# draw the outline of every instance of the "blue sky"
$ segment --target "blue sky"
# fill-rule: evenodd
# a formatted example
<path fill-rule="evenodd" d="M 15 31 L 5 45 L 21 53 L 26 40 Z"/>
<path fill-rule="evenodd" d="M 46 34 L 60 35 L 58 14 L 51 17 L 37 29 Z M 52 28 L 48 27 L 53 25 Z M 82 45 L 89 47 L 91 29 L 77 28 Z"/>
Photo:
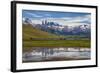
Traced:
<path fill-rule="evenodd" d="M 31 10 L 23 10 L 22 13 L 22 17 L 25 18 L 29 18 L 34 20 L 38 19 L 36 20 L 45 19 L 50 19 L 54 20 L 52 19 L 57 20 L 62 20 L 67 22 L 68 23 L 84 23 L 91 24 L 91 13 L 86 13 L 72 12 L 59 12 L 49 11 L 45 11 Z"/>

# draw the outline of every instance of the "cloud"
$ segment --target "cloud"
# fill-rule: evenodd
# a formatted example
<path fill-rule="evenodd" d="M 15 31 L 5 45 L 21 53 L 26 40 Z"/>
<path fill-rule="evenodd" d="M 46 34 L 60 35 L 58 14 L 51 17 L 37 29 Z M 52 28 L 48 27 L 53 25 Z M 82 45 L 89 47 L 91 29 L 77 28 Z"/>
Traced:
<path fill-rule="evenodd" d="M 38 23 L 40 23 L 44 20 L 46 20 L 50 22 L 54 22 L 58 23 L 62 25 L 66 25 L 65 26 L 67 25 L 71 26 L 75 26 L 83 24 L 91 24 L 87 22 L 91 22 L 91 15 L 83 15 L 85 16 L 80 16 L 72 17 L 68 17 L 56 18 L 50 17 L 38 19 L 33 19 L 33 22 Z"/>
<path fill-rule="evenodd" d="M 91 15 L 85 15 L 83 16 L 73 17 L 68 20 L 66 20 L 70 23 L 88 23 L 86 22 L 91 23 Z"/>
<path fill-rule="evenodd" d="M 81 16 L 71 17 L 62 17 L 58 18 L 48 17 L 44 18 L 44 19 L 57 21 L 66 21 L 68 23 L 91 23 L 91 15 L 83 15 L 85 16 Z"/>
<path fill-rule="evenodd" d="M 49 13 L 37 13 L 39 12 L 35 13 L 34 13 L 26 11 L 26 12 L 24 13 L 30 17 L 31 15 L 32 19 L 31 17 L 33 23 L 37 24 L 41 24 L 43 20 L 45 20 L 58 23 L 65 26 L 67 25 L 70 26 L 75 26 L 85 24 L 91 24 L 91 15 L 90 14 L 79 16 L 68 16 L 60 17 L 56 17 Z"/>
<path fill-rule="evenodd" d="M 34 12 L 24 11 L 26 17 L 32 18 L 31 19 L 37 19 L 38 20 L 38 19 L 46 19 L 51 21 L 55 21 L 56 23 L 57 21 L 61 23 L 61 22 L 64 22 L 64 23 L 66 22 L 66 23 L 70 23 L 71 24 L 71 23 L 87 23 L 87 24 L 91 24 L 91 15 L 90 14 L 82 15 L 81 16 L 78 15 L 78 16 L 73 16 L 73 15 L 67 16 L 65 15 L 65 16 L 63 15 L 63 17 L 60 15 L 60 16 L 59 15 L 58 16 L 51 13 L 51 14 L 49 12 L 42 13 L 42 12 L 35 12 L 35 13 Z M 60 21 L 61 21 L 61 22 Z"/>
<path fill-rule="evenodd" d="M 64 17 L 60 19 L 70 20 L 73 18 L 68 17 Z"/>
<path fill-rule="evenodd" d="M 44 16 L 51 16 L 51 14 L 44 14 Z"/>
<path fill-rule="evenodd" d="M 34 19 L 33 18 L 32 23 L 37 24 L 41 24 L 43 20 L 47 20 L 49 22 L 55 22 L 61 24 L 59 25 L 68 26 L 74 26 L 72 27 L 76 26 L 84 24 L 84 23 L 71 22 L 66 21 L 62 19 L 58 19 L 50 18 L 46 19 L 48 18 L 44 19 L 46 18 L 42 19 Z"/>
<path fill-rule="evenodd" d="M 46 18 L 48 19 L 61 20 L 67 21 L 69 23 L 82 23 L 91 22 L 91 15 L 83 15 L 85 16 L 81 16 L 71 17 L 67 17 L 55 18 Z"/>
<path fill-rule="evenodd" d="M 43 17 L 43 16 L 36 14 L 29 12 L 25 13 L 33 17 Z"/>
<path fill-rule="evenodd" d="M 49 18 L 53 15 L 46 13 L 45 14 L 39 13 L 35 13 L 27 12 L 26 10 L 25 14 L 26 12 L 26 15 L 30 16 L 34 18 L 34 17 L 39 18 L 45 18 L 48 17 Z"/>

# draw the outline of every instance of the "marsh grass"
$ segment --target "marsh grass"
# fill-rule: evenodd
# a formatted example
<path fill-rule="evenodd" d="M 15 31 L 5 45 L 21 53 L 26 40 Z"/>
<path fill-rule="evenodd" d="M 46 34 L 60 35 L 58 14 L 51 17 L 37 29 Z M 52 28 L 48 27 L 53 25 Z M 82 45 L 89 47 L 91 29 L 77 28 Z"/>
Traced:
<path fill-rule="evenodd" d="M 24 50 L 28 48 L 37 47 L 79 47 L 90 48 L 90 41 L 88 40 L 58 40 L 54 41 L 56 40 L 51 40 L 47 41 L 43 40 L 45 41 L 25 41 L 23 42 L 23 46 Z"/>

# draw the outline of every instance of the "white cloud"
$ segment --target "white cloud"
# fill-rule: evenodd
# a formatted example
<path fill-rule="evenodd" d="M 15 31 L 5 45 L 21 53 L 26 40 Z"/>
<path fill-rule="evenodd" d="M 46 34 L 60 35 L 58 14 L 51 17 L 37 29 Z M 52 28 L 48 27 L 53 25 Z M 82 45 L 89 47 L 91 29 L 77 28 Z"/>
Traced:
<path fill-rule="evenodd" d="M 36 14 L 29 12 L 27 12 L 27 14 L 32 16 L 35 17 L 39 18 L 40 17 L 46 17 L 44 16 L 48 17 L 51 17 L 51 14 L 40 14 L 36 13 L 38 14 L 34 13 Z"/>
<path fill-rule="evenodd" d="M 49 22 L 55 22 L 61 24 L 59 25 L 67 26 L 65 25 L 70 26 L 76 26 L 84 24 L 82 23 L 78 23 L 74 22 L 76 23 L 72 22 L 69 22 L 61 19 L 57 20 L 58 19 L 54 20 L 56 19 L 45 19 Z M 46 20 L 44 19 L 34 19 L 33 18 L 32 23 L 37 24 L 41 24 L 43 20 Z"/>
<path fill-rule="evenodd" d="M 43 16 L 39 15 L 33 13 L 27 12 L 27 14 L 32 16 L 35 17 L 41 17 Z"/>
<path fill-rule="evenodd" d="M 52 16 L 49 14 L 43 14 L 46 16 Z"/>
<path fill-rule="evenodd" d="M 84 15 L 86 16 L 82 16 L 78 17 L 80 16 L 76 17 L 70 17 L 56 18 L 49 18 L 51 17 L 47 18 L 35 19 L 32 20 L 33 23 L 37 24 L 41 24 L 43 20 L 47 20 L 49 22 L 55 22 L 60 24 L 61 25 L 67 26 L 65 25 L 70 26 L 76 26 L 84 24 L 90 24 L 83 21 L 87 21 L 90 22 L 91 20 L 91 15 Z"/>
<path fill-rule="evenodd" d="M 39 20 L 35 19 L 31 21 L 33 22 L 31 23 L 36 24 L 41 24 L 42 22 L 42 20 L 37 19 Z"/>
<path fill-rule="evenodd" d="M 65 21 L 68 23 L 81 23 L 87 21 L 87 22 L 91 22 L 91 15 L 87 15 L 83 16 L 73 17 L 66 17 L 56 18 L 52 18 L 48 17 L 50 18 L 45 18 L 45 19 L 50 20 L 59 21 L 57 20 L 62 21 L 60 20 Z"/>
<path fill-rule="evenodd" d="M 82 16 L 74 17 L 67 21 L 70 23 L 79 23 L 87 21 L 87 22 L 91 22 L 91 15 L 84 15 L 86 16 Z"/>

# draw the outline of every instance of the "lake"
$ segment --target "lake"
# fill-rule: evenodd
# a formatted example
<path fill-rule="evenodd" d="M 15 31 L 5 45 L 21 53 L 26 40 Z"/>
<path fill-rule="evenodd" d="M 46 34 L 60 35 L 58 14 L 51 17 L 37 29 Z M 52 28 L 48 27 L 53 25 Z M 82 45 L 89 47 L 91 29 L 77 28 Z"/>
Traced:
<path fill-rule="evenodd" d="M 64 47 L 58 48 L 51 48 L 47 47 L 49 48 L 43 47 L 34 47 L 30 49 L 32 50 L 31 51 L 23 52 L 22 57 L 22 59 L 24 63 L 29 62 L 37 62 L 52 61 L 63 61 L 78 60 L 86 60 L 91 59 L 91 49 L 89 48 L 68 48 Z"/>

